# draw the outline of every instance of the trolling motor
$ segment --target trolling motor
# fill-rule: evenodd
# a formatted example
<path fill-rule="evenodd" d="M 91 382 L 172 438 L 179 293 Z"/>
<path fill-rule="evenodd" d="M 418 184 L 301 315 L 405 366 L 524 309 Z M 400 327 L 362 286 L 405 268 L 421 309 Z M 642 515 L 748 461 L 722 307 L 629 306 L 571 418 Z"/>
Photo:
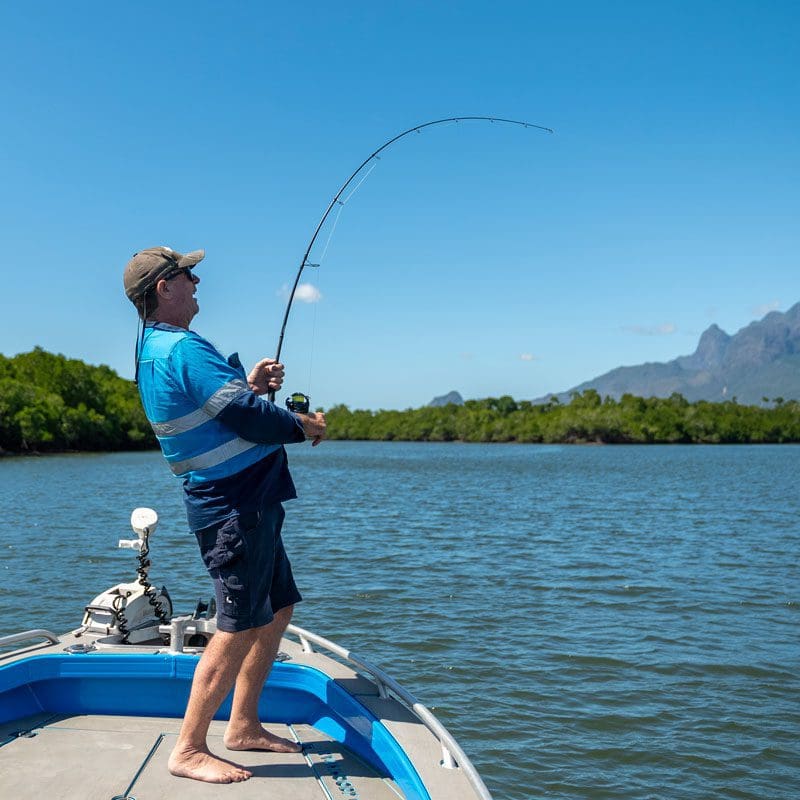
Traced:
<path fill-rule="evenodd" d="M 292 412 L 305 414 L 309 413 L 310 403 L 310 397 L 302 393 L 296 392 L 287 397 L 285 403 L 287 408 Z"/>
<path fill-rule="evenodd" d="M 132 512 L 130 523 L 138 538 L 119 540 L 118 547 L 137 550 L 137 578 L 134 582 L 117 584 L 96 597 L 86 608 L 81 631 L 119 637 L 118 642 L 134 644 L 159 638 L 159 625 L 168 624 L 172 613 L 172 603 L 166 587 L 156 590 L 149 581 L 148 572 L 151 565 L 149 558 L 149 537 L 156 529 L 159 515 L 151 508 L 137 508 Z"/>

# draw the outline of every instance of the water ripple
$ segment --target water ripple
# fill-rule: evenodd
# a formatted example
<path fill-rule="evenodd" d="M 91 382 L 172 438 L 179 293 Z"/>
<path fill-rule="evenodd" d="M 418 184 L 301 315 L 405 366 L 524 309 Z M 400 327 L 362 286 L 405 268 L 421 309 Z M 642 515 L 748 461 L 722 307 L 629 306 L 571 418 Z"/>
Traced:
<path fill-rule="evenodd" d="M 317 449 L 295 448 L 290 456 L 301 499 L 288 505 L 285 538 L 304 598 L 295 619 L 382 666 L 435 711 L 468 752 L 497 799 L 674 798 L 800 798 L 800 767 L 796 742 L 800 723 L 800 648 L 797 637 L 800 602 L 800 494 L 797 447 L 578 447 L 334 442 Z M 0 634 L 37 626 L 65 630 L 78 625 L 82 606 L 108 585 L 133 578 L 131 551 L 114 550 L 118 538 L 127 538 L 130 509 L 137 505 L 154 505 L 163 519 L 153 543 L 153 578 L 168 585 L 179 610 L 190 610 L 211 588 L 185 526 L 179 491 L 157 453 L 0 460 Z"/>

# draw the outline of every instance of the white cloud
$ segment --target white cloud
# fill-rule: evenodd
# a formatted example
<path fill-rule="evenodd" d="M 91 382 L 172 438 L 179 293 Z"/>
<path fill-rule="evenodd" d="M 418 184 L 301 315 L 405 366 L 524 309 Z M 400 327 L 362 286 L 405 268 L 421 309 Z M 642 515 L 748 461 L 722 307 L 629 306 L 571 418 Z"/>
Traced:
<path fill-rule="evenodd" d="M 623 331 L 637 335 L 646 336 L 658 336 L 671 335 L 677 331 L 676 325 L 672 323 L 662 323 L 664 324 L 653 326 L 643 326 L 639 325 L 623 326 L 622 329 Z"/>
<path fill-rule="evenodd" d="M 319 289 L 312 284 L 308 283 L 299 283 L 294 294 L 294 298 L 299 301 L 311 304 L 319 302 L 323 296 Z M 289 285 L 285 283 L 277 294 L 287 300 L 289 296 Z"/>
<path fill-rule="evenodd" d="M 525 361 L 529 362 L 535 360 L 535 356 L 533 354 L 529 353 L 524 353 L 520 354 L 520 356 L 521 361 Z"/>
<path fill-rule="evenodd" d="M 780 305 L 779 300 L 774 300 L 771 302 L 762 304 L 752 307 L 752 313 L 759 318 L 764 316 L 770 312 L 778 309 Z"/>
<path fill-rule="evenodd" d="M 318 302 L 322 299 L 322 295 L 319 289 L 312 284 L 308 283 L 300 283 L 295 291 L 295 299 L 299 300 L 306 303 L 314 303 Z"/>

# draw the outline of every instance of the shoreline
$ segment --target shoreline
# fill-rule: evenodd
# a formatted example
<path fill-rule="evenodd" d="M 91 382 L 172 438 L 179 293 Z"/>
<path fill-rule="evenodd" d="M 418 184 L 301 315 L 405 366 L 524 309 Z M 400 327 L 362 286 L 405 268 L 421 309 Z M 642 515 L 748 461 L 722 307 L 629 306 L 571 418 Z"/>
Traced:
<path fill-rule="evenodd" d="M 341 439 L 325 439 L 326 444 L 336 442 L 366 442 L 390 444 L 465 445 L 567 446 L 572 447 L 645 447 L 656 446 L 689 447 L 784 446 L 800 445 L 800 441 L 739 441 L 717 442 L 693 441 L 686 442 L 664 441 L 627 441 L 623 442 L 595 440 L 580 440 L 568 439 L 557 441 L 520 442 L 515 440 L 505 441 L 429 440 L 407 439 Z M 0 450 L 0 460 L 19 458 L 45 458 L 51 456 L 78 455 L 105 455 L 127 453 L 160 453 L 159 448 L 141 448 L 117 450 L 74 450 L 31 451 L 17 452 Z"/>

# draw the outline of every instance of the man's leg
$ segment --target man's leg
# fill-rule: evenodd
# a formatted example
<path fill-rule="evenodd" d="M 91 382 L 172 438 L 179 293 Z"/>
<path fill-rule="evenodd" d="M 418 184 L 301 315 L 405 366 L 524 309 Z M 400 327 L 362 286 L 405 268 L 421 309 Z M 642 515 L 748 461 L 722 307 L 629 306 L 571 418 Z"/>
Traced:
<path fill-rule="evenodd" d="M 174 775 L 214 783 L 228 783 L 246 780 L 253 774 L 236 764 L 216 757 L 209 751 L 206 739 L 211 720 L 234 683 L 237 673 L 245 660 L 256 636 L 256 631 L 252 629 L 236 633 L 217 631 L 205 649 L 195 672 L 185 717 L 175 746 L 169 760 L 169 770 Z"/>
<path fill-rule="evenodd" d="M 267 676 L 275 659 L 281 638 L 292 616 L 293 606 L 288 606 L 276 612 L 272 622 L 255 630 L 256 637 L 243 662 L 236 684 L 231 715 L 224 737 L 225 746 L 231 750 L 267 750 L 279 752 L 297 752 L 301 749 L 299 743 L 270 734 L 263 728 L 258 717 L 258 702 Z"/>

